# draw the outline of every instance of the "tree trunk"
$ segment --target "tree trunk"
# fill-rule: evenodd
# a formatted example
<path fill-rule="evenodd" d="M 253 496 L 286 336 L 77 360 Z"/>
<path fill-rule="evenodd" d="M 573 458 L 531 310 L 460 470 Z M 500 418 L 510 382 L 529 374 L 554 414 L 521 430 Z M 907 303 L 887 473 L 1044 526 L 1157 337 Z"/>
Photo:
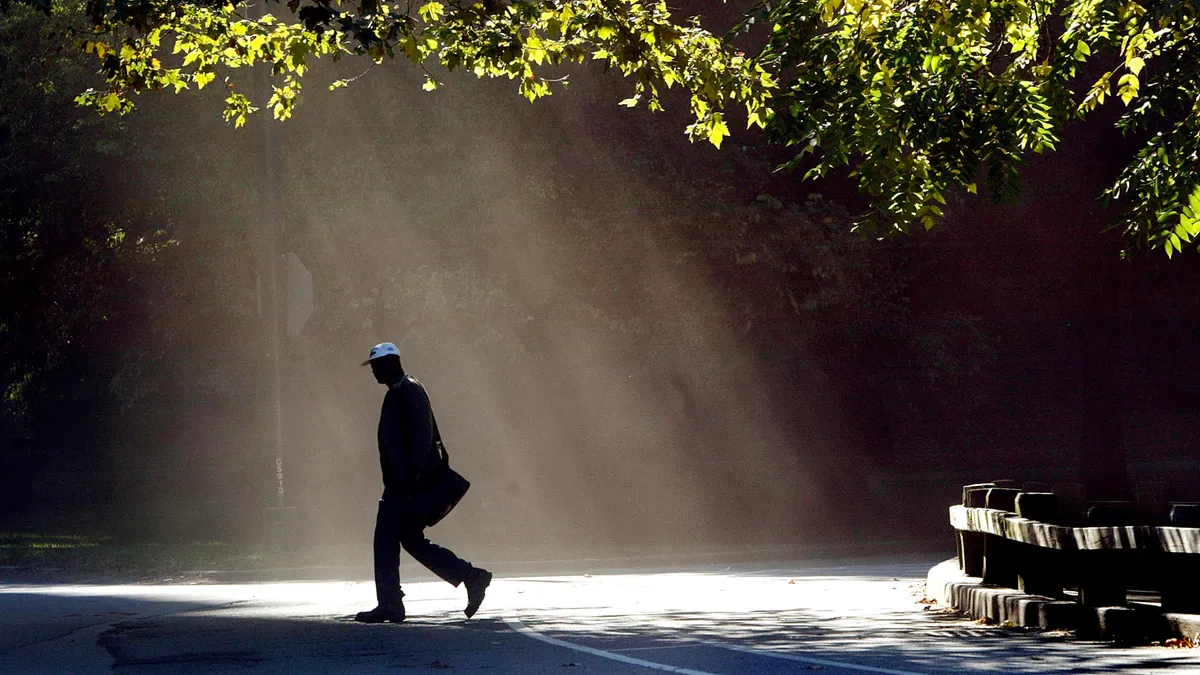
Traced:
<path fill-rule="evenodd" d="M 1120 313 L 1121 276 L 1126 270 L 1107 246 L 1101 246 L 1100 256 L 1112 255 L 1112 259 L 1097 261 L 1092 278 L 1101 280 L 1089 301 L 1084 301 L 1084 310 L 1078 327 L 1080 352 L 1079 358 L 1082 413 L 1080 457 L 1080 482 L 1086 487 L 1088 500 L 1127 500 L 1131 493 L 1125 458 L 1121 417 L 1119 372 L 1122 324 Z"/>

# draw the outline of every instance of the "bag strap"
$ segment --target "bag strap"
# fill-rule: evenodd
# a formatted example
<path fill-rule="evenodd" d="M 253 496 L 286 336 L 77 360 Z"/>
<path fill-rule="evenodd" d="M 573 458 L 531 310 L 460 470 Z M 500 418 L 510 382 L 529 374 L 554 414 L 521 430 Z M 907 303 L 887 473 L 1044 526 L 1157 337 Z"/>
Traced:
<path fill-rule="evenodd" d="M 430 407 L 430 411 L 433 428 L 433 436 L 435 448 L 439 453 L 443 465 L 448 466 L 449 461 L 447 452 L 441 438 L 436 419 L 436 416 L 433 412 L 431 404 Z"/>
<path fill-rule="evenodd" d="M 432 423 L 433 441 L 435 451 L 444 467 L 449 467 L 449 459 L 437 425 L 436 416 L 432 408 L 432 403 L 430 400 L 430 414 Z M 417 386 L 424 388 L 415 378 L 406 373 L 403 379 L 392 386 L 392 388 L 400 388 L 406 383 L 411 381 Z"/>

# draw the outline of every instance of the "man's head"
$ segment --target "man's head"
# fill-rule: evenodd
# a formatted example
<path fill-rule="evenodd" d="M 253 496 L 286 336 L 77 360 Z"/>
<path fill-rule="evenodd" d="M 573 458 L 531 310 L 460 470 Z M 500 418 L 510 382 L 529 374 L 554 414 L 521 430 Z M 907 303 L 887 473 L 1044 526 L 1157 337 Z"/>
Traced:
<path fill-rule="evenodd" d="M 399 351 L 395 344 L 388 342 L 384 342 L 373 347 L 367 360 L 362 363 L 363 367 L 369 365 L 378 383 L 390 386 L 404 377 L 404 373 L 401 363 Z"/>

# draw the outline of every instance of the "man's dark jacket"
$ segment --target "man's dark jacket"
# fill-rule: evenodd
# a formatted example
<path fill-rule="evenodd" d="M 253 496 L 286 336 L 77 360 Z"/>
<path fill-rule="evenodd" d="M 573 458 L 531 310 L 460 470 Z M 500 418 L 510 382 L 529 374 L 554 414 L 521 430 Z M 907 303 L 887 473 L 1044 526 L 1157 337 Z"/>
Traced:
<path fill-rule="evenodd" d="M 383 501 L 400 501 L 436 467 L 439 458 L 436 450 L 434 425 L 429 397 L 423 386 L 413 376 L 405 375 L 400 381 L 390 387 L 384 398 L 378 429 L 378 443 L 384 487 Z"/>

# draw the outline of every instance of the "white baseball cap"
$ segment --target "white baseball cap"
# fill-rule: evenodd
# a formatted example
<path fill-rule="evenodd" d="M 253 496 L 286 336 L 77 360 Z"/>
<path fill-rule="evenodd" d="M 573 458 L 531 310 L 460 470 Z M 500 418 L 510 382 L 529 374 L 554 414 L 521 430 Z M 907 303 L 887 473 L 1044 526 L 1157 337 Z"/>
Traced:
<path fill-rule="evenodd" d="M 393 355 L 399 358 L 400 354 L 398 347 L 394 343 L 388 342 L 383 342 L 373 347 L 370 352 L 368 359 L 360 365 L 366 366 L 372 361 L 386 356 Z"/>

